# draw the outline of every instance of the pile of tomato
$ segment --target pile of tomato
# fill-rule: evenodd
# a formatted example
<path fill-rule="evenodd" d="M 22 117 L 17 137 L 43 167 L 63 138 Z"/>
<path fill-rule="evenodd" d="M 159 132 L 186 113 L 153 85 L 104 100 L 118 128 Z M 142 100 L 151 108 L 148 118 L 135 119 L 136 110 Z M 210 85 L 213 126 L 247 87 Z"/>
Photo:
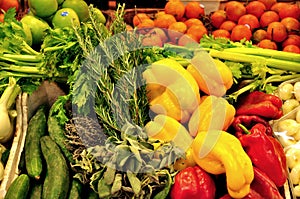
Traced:
<path fill-rule="evenodd" d="M 240 41 L 241 39 L 252 40 L 255 45 L 264 48 L 300 53 L 300 21 L 299 23 L 300 15 L 300 8 L 295 2 L 291 3 L 287 2 L 279 2 L 272 0 L 257 0 L 246 2 L 230 1 L 225 4 L 223 9 L 218 10 L 211 13 L 210 18 L 211 23 L 214 28 L 212 34 L 216 37 L 226 37 L 234 41 Z"/>

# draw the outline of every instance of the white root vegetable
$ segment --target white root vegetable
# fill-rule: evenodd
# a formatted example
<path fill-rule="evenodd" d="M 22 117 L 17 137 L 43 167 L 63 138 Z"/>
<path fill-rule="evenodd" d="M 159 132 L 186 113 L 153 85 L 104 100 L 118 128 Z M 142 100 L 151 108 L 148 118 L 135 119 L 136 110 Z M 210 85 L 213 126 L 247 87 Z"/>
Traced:
<path fill-rule="evenodd" d="M 300 105 L 300 102 L 295 99 L 289 99 L 285 101 L 284 102 L 282 106 L 282 110 L 284 115 L 288 113 Z"/>
<path fill-rule="evenodd" d="M 290 172 L 290 176 L 291 180 L 294 185 L 297 184 L 299 184 L 300 180 L 300 164 L 297 164 L 296 166 L 292 168 Z"/>
<path fill-rule="evenodd" d="M 294 95 L 297 100 L 300 101 L 300 82 L 296 82 L 294 85 Z"/>
<path fill-rule="evenodd" d="M 284 119 L 286 120 L 279 121 L 278 124 L 278 131 L 281 132 L 285 132 L 286 135 L 291 136 L 292 136 L 297 133 L 300 129 L 300 125 L 296 120 L 292 119 Z"/>
<path fill-rule="evenodd" d="M 17 84 L 15 79 L 11 77 L 10 79 L 9 77 L 9 83 L 5 90 L 4 91 L 0 99 L 0 143 L 4 143 L 8 141 L 12 137 L 14 128 L 13 122 L 14 118 L 10 116 L 10 110 L 12 107 L 18 94 L 21 92 L 21 88 Z"/>
<path fill-rule="evenodd" d="M 291 83 L 287 83 L 283 85 L 278 88 L 278 96 L 283 100 L 287 100 L 292 98 L 293 96 L 294 87 Z"/>
<path fill-rule="evenodd" d="M 285 155 L 286 153 L 286 158 L 287 166 L 291 169 L 295 167 L 296 165 L 300 164 L 300 151 L 299 147 L 295 147 L 291 146 L 291 147 L 286 148 Z M 296 146 L 295 144 L 294 146 Z"/>
<path fill-rule="evenodd" d="M 300 197 L 300 185 L 296 185 L 293 190 L 293 192 L 296 197 Z"/>

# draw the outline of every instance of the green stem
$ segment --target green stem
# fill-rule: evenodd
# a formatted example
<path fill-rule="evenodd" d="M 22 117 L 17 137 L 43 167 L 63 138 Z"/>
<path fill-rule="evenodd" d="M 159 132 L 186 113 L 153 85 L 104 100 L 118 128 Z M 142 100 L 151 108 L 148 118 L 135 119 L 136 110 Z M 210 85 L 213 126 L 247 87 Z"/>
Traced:
<path fill-rule="evenodd" d="M 23 40 L 23 45 L 24 49 L 22 49 L 26 52 L 27 52 L 32 55 L 40 55 L 40 53 L 36 51 L 24 41 Z"/>
<path fill-rule="evenodd" d="M 234 99 L 232 100 L 236 101 L 238 97 L 239 96 L 244 93 L 250 90 L 257 88 L 257 84 L 255 81 L 243 87 L 237 91 L 231 94 L 226 96 L 227 99 Z"/>
<path fill-rule="evenodd" d="M 244 132 L 244 133 L 249 135 L 250 134 L 252 133 L 244 126 L 245 125 L 239 124 L 238 125 Z"/>
<path fill-rule="evenodd" d="M 6 58 L 12 61 L 30 62 L 38 63 L 39 62 L 43 61 L 41 54 L 37 55 L 24 55 L 8 54 L 4 54 L 1 56 L 5 59 Z"/>
<path fill-rule="evenodd" d="M 12 71 L 22 73 L 39 74 L 45 74 L 41 72 L 37 67 L 27 66 L 22 66 L 12 65 L 8 65 L 10 66 L 5 66 L 1 67 L 1 71 L 2 70 Z"/>
<path fill-rule="evenodd" d="M 238 47 L 234 48 L 228 48 L 223 50 L 225 51 L 251 55 L 255 55 L 272 58 L 283 60 L 293 61 L 300 62 L 300 54 L 288 52 L 281 51 L 268 49 L 258 48 L 257 48 Z"/>

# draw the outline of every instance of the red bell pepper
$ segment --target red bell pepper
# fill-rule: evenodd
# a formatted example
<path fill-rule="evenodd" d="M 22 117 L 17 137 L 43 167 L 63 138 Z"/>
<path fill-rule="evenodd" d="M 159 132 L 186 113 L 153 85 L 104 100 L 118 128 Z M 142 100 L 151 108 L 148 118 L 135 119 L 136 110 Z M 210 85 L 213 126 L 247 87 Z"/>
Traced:
<path fill-rule="evenodd" d="M 244 149 L 252 161 L 253 165 L 259 169 L 263 172 L 274 182 L 277 187 L 283 186 L 287 179 L 287 173 L 286 160 L 282 157 L 282 153 L 283 147 L 274 146 L 274 141 L 271 137 L 266 134 L 266 128 L 262 123 L 257 123 L 248 131 L 244 126 L 240 125 L 240 126 L 245 129 L 246 134 L 238 138 L 240 141 Z"/>
<path fill-rule="evenodd" d="M 269 119 L 279 119 L 283 114 L 282 109 L 281 111 L 282 105 L 282 101 L 279 97 L 272 94 L 268 94 L 260 91 L 253 91 L 247 95 L 242 98 L 238 103 L 236 109 L 236 115 L 256 115 Z"/>
<path fill-rule="evenodd" d="M 250 186 L 251 188 L 252 189 L 258 193 L 265 199 L 283 199 L 277 187 L 271 179 L 263 172 L 259 169 L 255 167 L 253 167 L 254 169 L 254 179 L 251 184 Z"/>
<path fill-rule="evenodd" d="M 171 199 L 190 199 L 194 198 L 209 199 L 213 199 L 215 198 L 216 190 L 215 182 L 209 174 L 197 165 L 192 167 L 188 167 L 182 170 L 178 173 L 176 174 L 174 184 L 172 187 L 170 197 L 171 195 Z"/>
<path fill-rule="evenodd" d="M 243 199 L 267 199 L 263 197 L 258 193 L 254 190 L 250 188 L 250 190 L 249 194 L 242 198 Z M 225 195 L 219 198 L 220 199 L 232 199 L 232 197 L 228 194 Z"/>
<path fill-rule="evenodd" d="M 259 123 L 263 124 L 266 128 L 266 134 L 272 136 L 273 134 L 273 130 L 271 126 L 267 120 L 259 116 L 255 115 L 237 115 L 239 116 L 235 116 L 231 125 L 233 127 L 235 131 L 235 135 L 238 137 L 242 136 L 244 134 L 244 130 L 240 127 L 240 123 L 241 124 L 246 127 L 249 128 L 253 126 L 257 123 Z"/>
<path fill-rule="evenodd" d="M 283 198 L 279 191 L 277 187 L 274 183 L 267 175 L 257 168 L 256 167 L 252 167 L 254 168 L 254 178 L 250 186 L 250 193 L 242 199 L 283 199 Z M 228 194 L 226 194 L 220 198 L 218 199 L 232 199 L 232 197 Z"/>

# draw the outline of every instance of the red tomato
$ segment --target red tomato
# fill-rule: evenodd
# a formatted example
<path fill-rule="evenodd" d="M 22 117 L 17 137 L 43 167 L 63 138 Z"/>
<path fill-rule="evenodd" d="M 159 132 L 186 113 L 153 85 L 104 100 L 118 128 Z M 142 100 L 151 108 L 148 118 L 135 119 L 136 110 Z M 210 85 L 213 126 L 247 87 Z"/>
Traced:
<path fill-rule="evenodd" d="M 243 39 L 250 40 L 252 36 L 252 31 L 251 33 L 250 27 L 249 27 L 246 25 L 237 25 L 232 29 L 231 36 L 231 40 L 234 41 L 239 41 Z"/>
<path fill-rule="evenodd" d="M 256 1 L 252 1 L 247 4 L 246 7 L 246 11 L 248 14 L 252 14 L 256 16 L 259 19 L 261 16 L 266 10 L 266 6 L 261 2 L 257 0 Z"/>
<path fill-rule="evenodd" d="M 236 1 L 230 1 L 225 4 L 225 8 L 224 8 L 228 19 L 233 21 L 236 22 L 237 22 L 240 17 L 246 14 L 246 8 L 243 3 Z"/>

